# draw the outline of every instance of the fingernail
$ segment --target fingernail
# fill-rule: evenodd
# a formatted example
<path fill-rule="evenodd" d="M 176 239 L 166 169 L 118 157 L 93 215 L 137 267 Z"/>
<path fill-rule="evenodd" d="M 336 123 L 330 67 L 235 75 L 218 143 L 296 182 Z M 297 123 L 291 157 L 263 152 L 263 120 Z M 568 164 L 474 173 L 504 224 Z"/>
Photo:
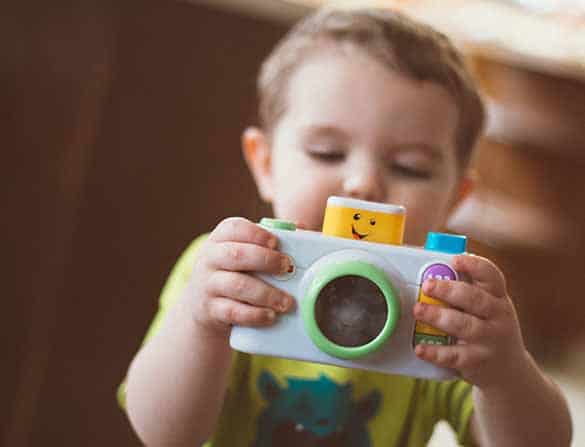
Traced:
<path fill-rule="evenodd" d="M 280 299 L 279 307 L 281 312 L 284 312 L 288 310 L 292 305 L 293 300 L 287 295 L 283 295 Z"/>
<path fill-rule="evenodd" d="M 452 261 L 453 267 L 464 267 L 466 262 L 466 258 L 476 257 L 476 255 L 470 253 L 466 253 L 468 254 L 457 255 L 454 257 Z"/>
<path fill-rule="evenodd" d="M 278 239 L 277 241 L 276 237 L 272 236 L 268 241 L 268 247 L 272 249 L 274 249 L 276 248 L 278 244 Z"/>
<path fill-rule="evenodd" d="M 285 274 L 286 273 L 291 273 L 292 265 L 290 259 L 286 256 L 282 256 L 281 261 L 281 273 Z"/>
<path fill-rule="evenodd" d="M 423 291 L 426 293 L 424 294 L 428 294 L 432 292 L 435 286 L 436 282 L 434 279 L 428 279 L 424 282 L 423 287 Z"/>
<path fill-rule="evenodd" d="M 423 303 L 419 302 L 414 306 L 414 312 L 415 316 L 419 317 L 423 315 L 425 310 L 425 306 Z"/>

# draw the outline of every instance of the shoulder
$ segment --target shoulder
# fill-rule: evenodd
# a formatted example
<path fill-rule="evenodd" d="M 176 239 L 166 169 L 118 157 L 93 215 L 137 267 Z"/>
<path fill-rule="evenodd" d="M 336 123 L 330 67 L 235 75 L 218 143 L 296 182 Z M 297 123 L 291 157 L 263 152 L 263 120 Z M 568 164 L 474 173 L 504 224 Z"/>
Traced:
<path fill-rule="evenodd" d="M 210 234 L 206 233 L 199 236 L 190 243 L 187 247 L 182 253 L 178 259 L 176 263 L 172 273 L 178 272 L 181 273 L 189 273 L 195 261 L 199 251 L 204 242 L 208 239 L 209 235 Z"/>
<path fill-rule="evenodd" d="M 192 272 L 193 267 L 201 247 L 210 235 L 206 233 L 193 240 L 182 253 L 173 267 L 161 292 L 160 299 L 160 308 L 167 308 L 169 304 L 173 303 L 177 296 L 187 284 Z"/>

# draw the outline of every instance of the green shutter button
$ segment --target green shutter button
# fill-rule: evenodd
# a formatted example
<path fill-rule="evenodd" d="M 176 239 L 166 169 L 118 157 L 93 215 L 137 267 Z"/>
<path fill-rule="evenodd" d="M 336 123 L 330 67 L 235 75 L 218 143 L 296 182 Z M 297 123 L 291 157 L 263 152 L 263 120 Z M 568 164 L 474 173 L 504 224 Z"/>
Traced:
<path fill-rule="evenodd" d="M 284 220 L 279 219 L 267 218 L 262 218 L 259 225 L 269 228 L 283 230 L 292 231 L 296 231 L 296 225 L 292 222 Z"/>

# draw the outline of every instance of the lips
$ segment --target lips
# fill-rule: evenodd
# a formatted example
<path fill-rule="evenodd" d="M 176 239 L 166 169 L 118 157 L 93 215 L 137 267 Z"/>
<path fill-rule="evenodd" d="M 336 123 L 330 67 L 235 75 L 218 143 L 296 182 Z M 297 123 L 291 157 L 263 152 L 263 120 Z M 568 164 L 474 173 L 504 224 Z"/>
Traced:
<path fill-rule="evenodd" d="M 352 226 L 352 235 L 354 239 L 360 240 L 366 237 L 367 237 L 368 234 L 362 234 L 358 233 L 353 225 Z"/>

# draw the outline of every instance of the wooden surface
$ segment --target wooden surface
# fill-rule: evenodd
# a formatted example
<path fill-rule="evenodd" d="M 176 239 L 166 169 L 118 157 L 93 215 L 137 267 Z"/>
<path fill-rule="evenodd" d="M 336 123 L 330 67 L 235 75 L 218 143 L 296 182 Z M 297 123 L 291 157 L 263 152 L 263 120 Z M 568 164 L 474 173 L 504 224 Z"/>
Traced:
<path fill-rule="evenodd" d="M 292 0 L 181 0 L 190 3 L 196 6 L 207 6 L 228 12 L 233 12 L 251 17 L 260 18 L 282 23 L 289 24 L 311 11 L 315 7 L 308 2 Z"/>
<path fill-rule="evenodd" d="M 308 11 L 324 5 L 334 5 L 344 7 L 384 7 L 397 9 L 428 23 L 449 35 L 463 47 L 482 54 L 491 59 L 555 75 L 585 80 L 585 8 L 581 5 L 558 4 L 548 12 L 544 9 L 521 7 L 520 2 L 481 0 L 385 0 L 185 0 L 197 3 L 208 3 L 220 8 L 225 8 L 251 15 L 262 15 L 273 20 L 290 21 Z"/>

